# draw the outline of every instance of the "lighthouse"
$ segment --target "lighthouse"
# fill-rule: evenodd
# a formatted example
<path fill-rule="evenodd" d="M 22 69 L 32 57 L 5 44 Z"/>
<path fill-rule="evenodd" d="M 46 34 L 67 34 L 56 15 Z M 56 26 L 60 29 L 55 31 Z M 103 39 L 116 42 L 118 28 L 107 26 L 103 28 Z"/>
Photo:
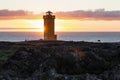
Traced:
<path fill-rule="evenodd" d="M 57 35 L 55 35 L 55 24 L 54 19 L 55 21 L 55 17 L 51 11 L 50 11 L 46 12 L 47 13 L 43 16 L 44 22 L 44 40 L 52 41 L 55 40 L 53 41 L 57 40 Z"/>

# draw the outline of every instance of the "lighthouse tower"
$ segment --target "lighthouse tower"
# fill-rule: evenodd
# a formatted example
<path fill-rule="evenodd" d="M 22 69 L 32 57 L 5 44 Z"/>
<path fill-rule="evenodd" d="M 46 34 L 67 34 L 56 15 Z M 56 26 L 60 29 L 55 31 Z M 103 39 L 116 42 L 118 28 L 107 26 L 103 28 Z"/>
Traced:
<path fill-rule="evenodd" d="M 48 40 L 52 41 L 53 40 L 57 40 L 57 35 L 54 34 L 55 30 L 55 28 L 53 27 L 55 27 L 54 23 L 55 17 L 51 11 L 50 11 L 46 12 L 47 13 L 43 16 L 44 22 L 44 40 Z"/>

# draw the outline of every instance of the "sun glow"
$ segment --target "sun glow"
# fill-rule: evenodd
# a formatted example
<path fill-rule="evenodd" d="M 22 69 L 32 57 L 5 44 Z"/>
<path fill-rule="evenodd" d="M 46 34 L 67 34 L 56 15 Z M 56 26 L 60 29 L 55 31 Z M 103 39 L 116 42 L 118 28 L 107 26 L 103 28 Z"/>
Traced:
<path fill-rule="evenodd" d="M 38 32 L 43 32 L 44 31 L 43 20 L 26 20 L 26 22 L 28 22 L 33 28 L 33 30 L 31 31 Z"/>
<path fill-rule="evenodd" d="M 92 21 L 86 20 L 81 21 L 79 20 L 62 20 L 56 19 L 55 22 L 55 32 L 120 32 L 120 21 L 101 21 L 103 20 L 98 21 L 90 20 Z M 43 19 L 38 19 L 40 20 L 0 20 L 0 32 L 44 32 L 44 28 Z"/>
<path fill-rule="evenodd" d="M 0 28 L 0 32 L 43 32 L 44 30 L 43 20 L 0 20 L 0 25 L 1 23 Z"/>

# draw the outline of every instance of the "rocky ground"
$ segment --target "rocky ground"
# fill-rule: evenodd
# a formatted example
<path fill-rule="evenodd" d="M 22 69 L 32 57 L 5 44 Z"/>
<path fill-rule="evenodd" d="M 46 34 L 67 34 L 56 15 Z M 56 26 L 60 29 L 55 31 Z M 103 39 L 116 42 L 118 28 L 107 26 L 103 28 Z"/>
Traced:
<path fill-rule="evenodd" d="M 84 42 L 80 42 L 60 41 L 26 41 L 24 42 L 0 42 L 0 80 L 120 80 L 120 43 L 100 43 Z"/>

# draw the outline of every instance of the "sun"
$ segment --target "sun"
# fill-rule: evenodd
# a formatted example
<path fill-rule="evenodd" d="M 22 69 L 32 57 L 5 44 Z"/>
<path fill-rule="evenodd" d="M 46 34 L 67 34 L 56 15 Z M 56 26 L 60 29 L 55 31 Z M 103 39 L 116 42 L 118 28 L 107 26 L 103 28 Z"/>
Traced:
<path fill-rule="evenodd" d="M 36 20 L 33 22 L 34 28 L 39 29 L 37 30 L 43 32 L 44 30 L 43 21 L 41 20 Z"/>
<path fill-rule="evenodd" d="M 43 20 L 27 20 L 26 22 L 30 25 L 29 28 L 31 28 L 31 31 L 36 32 L 43 32 L 44 31 Z"/>

